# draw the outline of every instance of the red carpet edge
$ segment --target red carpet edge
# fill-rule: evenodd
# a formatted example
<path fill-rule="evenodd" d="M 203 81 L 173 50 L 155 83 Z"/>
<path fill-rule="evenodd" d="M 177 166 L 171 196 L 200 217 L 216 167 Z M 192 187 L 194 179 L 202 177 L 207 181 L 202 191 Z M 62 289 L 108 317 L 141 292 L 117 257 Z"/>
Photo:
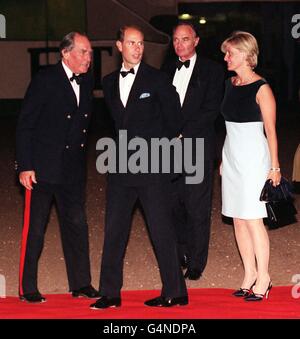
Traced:
<path fill-rule="evenodd" d="M 241 298 L 232 297 L 233 290 L 216 288 L 194 289 L 189 289 L 189 305 L 185 306 L 178 306 L 170 308 L 153 308 L 145 306 L 143 302 L 147 299 L 157 296 L 159 291 L 148 290 L 142 291 L 122 291 L 122 307 L 103 310 L 90 310 L 89 305 L 94 301 L 83 298 L 72 298 L 70 294 L 58 294 L 46 295 L 47 302 L 40 304 L 30 304 L 25 302 L 21 302 L 17 297 L 9 297 L 0 299 L 0 319 L 300 319 L 300 287 L 297 291 L 297 286 L 281 286 L 272 288 L 268 300 L 264 300 L 260 302 L 246 302 Z"/>

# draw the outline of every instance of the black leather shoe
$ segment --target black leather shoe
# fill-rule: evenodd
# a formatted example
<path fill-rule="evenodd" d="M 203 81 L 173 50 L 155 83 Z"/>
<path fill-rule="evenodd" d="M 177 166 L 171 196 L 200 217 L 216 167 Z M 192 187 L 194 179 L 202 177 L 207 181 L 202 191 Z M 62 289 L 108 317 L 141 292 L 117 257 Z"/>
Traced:
<path fill-rule="evenodd" d="M 121 305 L 121 298 L 117 297 L 112 297 L 112 298 L 104 296 L 102 297 L 94 303 L 90 305 L 90 308 L 93 309 L 97 310 L 98 309 L 104 309 L 112 307 L 120 307 Z"/>
<path fill-rule="evenodd" d="M 29 303 L 41 303 L 46 302 L 46 298 L 42 296 L 39 292 L 34 292 L 36 293 L 31 293 L 25 294 L 21 296 L 20 295 L 20 300 L 23 301 L 25 301 Z"/>
<path fill-rule="evenodd" d="M 196 269 L 188 268 L 184 275 L 185 280 L 186 279 L 193 280 L 197 280 L 201 277 L 202 273 L 201 271 Z"/>
<path fill-rule="evenodd" d="M 94 288 L 90 285 L 89 286 L 81 288 L 77 290 L 72 291 L 72 296 L 74 297 L 78 297 L 95 298 L 99 298 L 100 296 L 99 292 Z"/>
<path fill-rule="evenodd" d="M 146 301 L 143 303 L 147 306 L 154 307 L 170 307 L 178 305 L 182 306 L 188 304 L 188 296 L 176 297 L 173 298 L 160 296 Z"/>

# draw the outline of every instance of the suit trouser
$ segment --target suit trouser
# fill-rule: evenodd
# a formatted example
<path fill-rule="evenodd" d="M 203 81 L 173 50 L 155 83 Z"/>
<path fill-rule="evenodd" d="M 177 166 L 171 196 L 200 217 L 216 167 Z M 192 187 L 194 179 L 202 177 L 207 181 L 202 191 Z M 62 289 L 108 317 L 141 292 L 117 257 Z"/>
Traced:
<path fill-rule="evenodd" d="M 109 182 L 107 189 L 107 198 L 104 245 L 102 259 L 100 281 L 100 292 L 102 296 L 119 297 L 123 282 L 123 262 L 130 232 L 132 219 L 132 214 L 135 203 L 139 198 L 144 211 L 148 228 L 158 263 L 162 282 L 162 290 L 161 295 L 167 297 L 175 297 L 188 295 L 178 259 L 175 236 L 172 226 L 170 198 L 170 183 L 145 186 L 128 187 Z"/>
<path fill-rule="evenodd" d="M 50 210 L 53 201 L 55 198 L 58 212 L 63 250 L 66 263 L 67 273 L 70 290 L 75 290 L 89 285 L 91 281 L 89 256 L 88 233 L 88 226 L 86 221 L 85 206 L 85 184 L 81 183 L 73 185 L 61 184 L 51 184 L 39 181 L 34 187 L 31 193 L 29 229 L 26 241 L 26 246 L 25 257 L 20 259 L 24 261 L 24 269 L 21 273 L 22 279 L 20 282 L 20 294 L 33 293 L 38 291 L 37 281 L 38 269 L 38 262 L 44 243 L 44 238 Z"/>
<path fill-rule="evenodd" d="M 202 182 L 198 184 L 185 184 L 185 176 L 181 176 L 178 180 L 173 183 L 173 213 L 176 236 L 177 236 L 178 252 L 180 259 L 185 254 L 188 258 L 188 266 L 203 272 L 207 262 L 209 243 L 211 219 L 212 195 L 213 178 L 214 166 L 213 161 L 208 161 L 204 163 L 204 178 Z"/>

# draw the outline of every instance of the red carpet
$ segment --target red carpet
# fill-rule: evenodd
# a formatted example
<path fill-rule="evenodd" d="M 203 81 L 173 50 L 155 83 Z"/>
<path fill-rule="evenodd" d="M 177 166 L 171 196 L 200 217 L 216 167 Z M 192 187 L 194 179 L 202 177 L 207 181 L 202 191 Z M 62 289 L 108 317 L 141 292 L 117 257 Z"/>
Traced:
<path fill-rule="evenodd" d="M 300 298 L 296 299 L 292 297 L 292 286 L 284 287 L 273 287 L 270 293 L 269 300 L 265 300 L 261 302 L 246 302 L 242 299 L 231 296 L 232 290 L 226 289 L 189 289 L 190 302 L 188 306 L 168 308 L 151 308 L 143 305 L 143 301 L 158 295 L 159 291 L 124 291 L 122 294 L 122 307 L 105 310 L 90 310 L 89 307 L 92 301 L 84 298 L 80 298 L 76 299 L 67 294 L 63 295 L 46 295 L 48 302 L 41 304 L 30 304 L 20 301 L 15 297 L 8 297 L 0 300 L 0 319 L 300 319 Z"/>

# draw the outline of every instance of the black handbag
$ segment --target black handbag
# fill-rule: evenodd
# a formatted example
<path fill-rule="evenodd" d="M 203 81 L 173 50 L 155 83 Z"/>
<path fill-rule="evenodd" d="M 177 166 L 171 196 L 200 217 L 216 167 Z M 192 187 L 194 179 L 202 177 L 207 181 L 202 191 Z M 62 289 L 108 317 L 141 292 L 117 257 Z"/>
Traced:
<path fill-rule="evenodd" d="M 298 222 L 295 216 L 298 213 L 293 203 L 292 191 L 292 187 L 286 178 L 282 177 L 279 185 L 275 187 L 272 184 L 272 180 L 268 179 L 265 184 L 262 190 L 260 197 L 260 201 L 266 201 L 266 208 L 268 217 L 267 222 L 269 229 L 275 229 Z"/>

